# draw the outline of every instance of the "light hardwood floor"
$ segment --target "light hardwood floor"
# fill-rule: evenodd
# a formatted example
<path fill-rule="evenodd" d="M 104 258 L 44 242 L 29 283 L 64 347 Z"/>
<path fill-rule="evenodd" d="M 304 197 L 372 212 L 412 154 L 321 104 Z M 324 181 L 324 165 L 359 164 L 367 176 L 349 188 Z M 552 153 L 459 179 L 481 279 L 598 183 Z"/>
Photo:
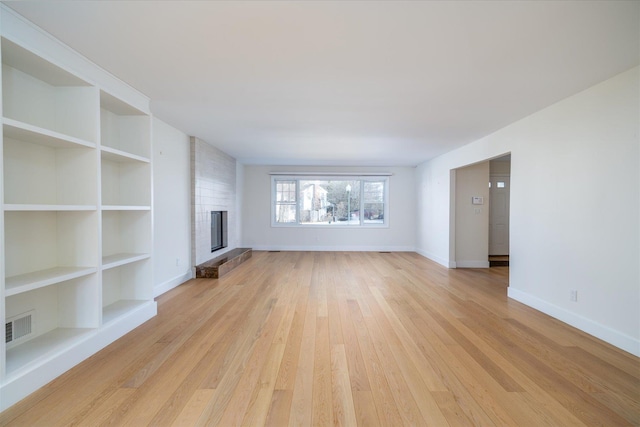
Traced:
<path fill-rule="evenodd" d="M 254 252 L 253 258 L 221 279 L 195 279 L 159 297 L 159 315 L 0 415 L 0 425 L 48 426 L 77 425 L 238 426 L 242 425 L 445 426 L 509 426 L 640 425 L 640 360 L 506 297 L 508 268 L 448 270 L 414 253 Z"/>

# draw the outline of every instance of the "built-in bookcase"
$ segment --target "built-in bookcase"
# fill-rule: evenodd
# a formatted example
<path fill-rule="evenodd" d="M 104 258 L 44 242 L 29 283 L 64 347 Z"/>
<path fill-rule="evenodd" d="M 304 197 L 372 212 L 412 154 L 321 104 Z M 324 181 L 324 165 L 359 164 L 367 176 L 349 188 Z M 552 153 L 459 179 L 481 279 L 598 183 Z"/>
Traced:
<path fill-rule="evenodd" d="M 0 141 L 2 213 L 0 224 L 0 254 L 4 268 L 0 277 L 0 316 L 5 319 L 4 338 L 0 343 L 0 411 L 154 315 L 157 307 L 153 300 L 152 261 L 151 119 L 146 98 L 19 17 L 0 4 L 2 76 L 2 137 Z"/>

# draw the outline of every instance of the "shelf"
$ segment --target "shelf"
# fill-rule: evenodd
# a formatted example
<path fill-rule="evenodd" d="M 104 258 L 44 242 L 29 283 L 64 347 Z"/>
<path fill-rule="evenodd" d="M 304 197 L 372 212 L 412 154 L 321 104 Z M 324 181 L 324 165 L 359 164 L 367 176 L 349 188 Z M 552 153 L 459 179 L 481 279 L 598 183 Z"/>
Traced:
<path fill-rule="evenodd" d="M 54 211 L 52 212 L 63 211 L 69 212 L 78 211 L 96 211 L 98 206 L 92 205 L 60 205 L 38 204 L 4 204 L 4 211 L 31 211 L 35 212 L 40 211 Z"/>
<path fill-rule="evenodd" d="M 106 206 L 102 206 L 102 210 L 105 211 L 148 211 L 151 209 L 150 206 L 146 206 L 116 205 L 104 205 Z"/>
<path fill-rule="evenodd" d="M 3 65 L 4 64 L 21 71 L 52 86 L 62 87 L 75 86 L 91 86 L 87 82 L 67 71 L 49 62 L 26 49 L 12 42 L 5 38 L 2 38 L 1 47 Z"/>
<path fill-rule="evenodd" d="M 5 296 L 10 296 L 40 288 L 94 273 L 97 271 L 97 267 L 57 267 L 53 268 L 5 278 Z"/>
<path fill-rule="evenodd" d="M 106 92 L 102 90 L 100 92 L 100 108 L 119 116 L 141 116 L 145 117 L 148 116 L 147 113 L 143 112 L 127 103 Z"/>
<path fill-rule="evenodd" d="M 133 162 L 138 162 L 149 163 L 150 161 L 148 158 L 140 156 L 117 149 L 105 146 L 101 146 L 101 158 L 120 163 Z"/>
<path fill-rule="evenodd" d="M 6 355 L 6 369 L 7 375 L 16 374 L 20 369 L 24 368 L 40 359 L 45 360 L 59 352 L 68 350 L 69 347 L 81 341 L 92 333 L 95 329 L 83 328 L 58 328 L 23 343 L 7 350 Z"/>
<path fill-rule="evenodd" d="M 97 159 L 95 146 L 88 142 L 5 118 L 3 129 L 4 142 L 3 146 L 4 202 L 11 205 L 31 205 L 96 206 L 98 201 L 96 167 L 97 169 Z M 51 207 L 40 207 L 36 210 L 49 210 Z M 69 208 L 58 209 L 54 207 L 53 210 L 69 210 Z"/>
<path fill-rule="evenodd" d="M 141 161 L 133 160 L 130 156 L 125 162 L 123 157 L 118 157 L 119 161 L 112 160 L 113 153 L 109 152 L 106 156 L 103 150 L 101 160 L 101 188 L 102 192 L 101 196 L 102 204 L 106 206 L 150 206 L 151 202 L 151 172 L 150 163 Z"/>
<path fill-rule="evenodd" d="M 100 261 L 98 256 L 99 216 L 97 210 L 87 211 L 54 211 L 36 210 L 30 211 L 8 210 L 4 212 L 5 268 L 5 277 L 14 277 L 63 266 L 98 266 Z"/>
<path fill-rule="evenodd" d="M 113 303 L 103 307 L 103 319 L 102 323 L 103 325 L 121 317 L 126 314 L 148 303 L 150 301 L 138 300 L 120 300 Z"/>
<path fill-rule="evenodd" d="M 65 140 L 67 135 L 79 140 L 96 142 L 99 117 L 95 114 L 95 110 L 98 94 L 95 88 L 83 85 L 73 86 L 57 86 L 33 76 L 40 73 L 30 73 L 10 66 L 3 62 L 2 75 L 2 81 L 3 117 L 19 122 L 27 123 L 35 128 L 45 130 L 36 132 L 55 136 Z"/>
<path fill-rule="evenodd" d="M 51 134 L 67 139 L 64 135 L 71 135 L 75 138 L 96 142 L 99 117 L 95 114 L 99 93 L 91 84 L 67 71 L 8 40 L 2 38 L 2 85 L 3 115 L 18 122 L 28 123 L 36 128 L 46 129 L 45 133 L 39 130 L 35 133 Z"/>
<path fill-rule="evenodd" d="M 3 120 L 3 131 L 4 137 L 46 146 L 54 148 L 96 148 L 96 144 L 74 137 L 32 125 L 5 117 Z"/>
<path fill-rule="evenodd" d="M 127 155 L 132 155 L 134 160 L 147 159 L 151 156 L 150 147 L 150 115 L 135 108 L 115 97 L 103 91 L 100 91 L 100 126 L 101 144 L 103 148 L 107 147 L 114 150 L 117 154 L 126 153 Z"/>
<path fill-rule="evenodd" d="M 103 270 L 105 270 L 116 267 L 142 260 L 150 258 L 150 254 L 146 253 L 120 253 L 102 257 L 102 266 Z"/>
<path fill-rule="evenodd" d="M 124 310 L 123 305 L 127 305 L 126 301 L 137 301 L 142 303 L 147 302 L 153 298 L 150 277 L 152 270 L 152 266 L 149 257 L 136 261 L 102 271 L 102 291 L 103 323 L 113 318 L 119 310 Z"/>
<path fill-rule="evenodd" d="M 135 210 L 112 210 L 102 211 L 102 253 L 103 259 L 115 256 L 120 260 L 122 254 L 132 254 L 136 256 L 142 254 L 148 254 L 152 251 L 151 242 L 151 217 L 149 209 L 143 210 L 137 209 Z"/>

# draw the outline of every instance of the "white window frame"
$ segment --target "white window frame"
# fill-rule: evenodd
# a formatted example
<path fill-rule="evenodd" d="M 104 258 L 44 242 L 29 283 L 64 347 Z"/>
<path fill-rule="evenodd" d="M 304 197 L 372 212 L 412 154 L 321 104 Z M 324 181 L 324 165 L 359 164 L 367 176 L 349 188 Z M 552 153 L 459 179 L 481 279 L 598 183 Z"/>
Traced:
<path fill-rule="evenodd" d="M 357 228 L 389 228 L 389 200 L 390 174 L 360 175 L 350 175 L 302 174 L 300 173 L 288 174 L 275 173 L 271 175 L 271 197 L 270 201 L 271 205 L 270 213 L 271 217 L 271 226 L 278 228 L 327 228 L 334 229 Z M 379 182 L 384 180 L 384 214 L 383 223 L 364 223 L 364 215 L 359 215 L 359 223 L 355 224 L 343 224 L 336 222 L 331 224 L 321 223 L 300 223 L 300 181 L 315 181 L 313 180 L 326 181 L 358 180 L 362 182 L 369 181 Z M 276 222 L 276 187 L 276 181 L 296 181 L 296 222 L 286 223 L 280 223 Z M 364 185 L 360 185 L 360 212 L 364 212 Z"/>

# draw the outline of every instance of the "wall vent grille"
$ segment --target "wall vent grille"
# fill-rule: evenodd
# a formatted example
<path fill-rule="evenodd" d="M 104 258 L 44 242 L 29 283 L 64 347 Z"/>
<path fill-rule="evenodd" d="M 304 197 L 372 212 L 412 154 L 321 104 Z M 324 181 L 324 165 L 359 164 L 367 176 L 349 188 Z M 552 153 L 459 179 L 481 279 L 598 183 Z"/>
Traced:
<path fill-rule="evenodd" d="M 8 343 L 13 341 L 13 322 L 9 322 L 5 324 L 5 343 Z"/>
<path fill-rule="evenodd" d="M 10 343 L 29 336 L 31 335 L 33 330 L 32 325 L 32 312 L 28 312 L 30 313 L 25 313 L 10 319 L 5 323 L 5 343 Z"/>

